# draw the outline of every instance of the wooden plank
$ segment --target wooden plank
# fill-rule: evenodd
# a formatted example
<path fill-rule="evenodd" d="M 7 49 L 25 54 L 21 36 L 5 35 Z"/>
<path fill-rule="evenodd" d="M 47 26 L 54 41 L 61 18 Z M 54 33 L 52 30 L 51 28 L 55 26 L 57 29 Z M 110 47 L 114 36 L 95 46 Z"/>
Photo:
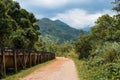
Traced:
<path fill-rule="evenodd" d="M 17 67 L 17 63 L 16 52 L 17 51 L 13 50 L 13 56 L 14 68 L 14 72 L 17 73 L 18 71 Z"/>
<path fill-rule="evenodd" d="M 37 64 L 41 63 L 39 62 L 40 56 L 39 52 L 38 54 L 37 52 Z"/>
<path fill-rule="evenodd" d="M 43 61 L 43 54 L 41 54 L 41 64 Z"/>
<path fill-rule="evenodd" d="M 2 63 L 1 68 L 2 72 L 1 70 L 2 76 L 6 77 L 4 76 L 6 76 L 6 71 L 5 58 L 5 54 L 3 49 L 1 50 L 2 58 Z"/>
<path fill-rule="evenodd" d="M 31 64 L 31 52 L 29 52 L 29 67 L 33 66 Z"/>
<path fill-rule="evenodd" d="M 41 63 L 41 53 L 38 54 L 40 54 L 39 57 L 39 63 Z"/>
<path fill-rule="evenodd" d="M 25 53 L 26 52 L 22 51 L 23 55 L 23 69 L 27 68 L 26 67 L 25 58 Z"/>

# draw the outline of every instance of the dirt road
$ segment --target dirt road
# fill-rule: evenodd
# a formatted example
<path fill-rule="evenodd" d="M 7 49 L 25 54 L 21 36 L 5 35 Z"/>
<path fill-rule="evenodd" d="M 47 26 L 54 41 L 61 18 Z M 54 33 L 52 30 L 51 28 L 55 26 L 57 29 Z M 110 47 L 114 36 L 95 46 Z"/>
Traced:
<path fill-rule="evenodd" d="M 79 80 L 78 77 L 74 63 L 71 59 L 66 58 L 62 57 L 57 57 L 56 61 L 50 64 L 39 69 L 35 71 L 29 75 L 25 77 L 20 79 L 21 80 Z"/>

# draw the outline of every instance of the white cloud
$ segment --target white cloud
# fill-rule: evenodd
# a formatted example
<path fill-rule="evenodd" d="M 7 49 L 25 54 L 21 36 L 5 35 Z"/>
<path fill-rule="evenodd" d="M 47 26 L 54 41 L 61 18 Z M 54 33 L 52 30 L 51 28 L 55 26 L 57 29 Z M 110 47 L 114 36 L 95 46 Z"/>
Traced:
<path fill-rule="evenodd" d="M 46 16 L 37 14 L 34 16 L 38 19 L 44 18 Z"/>
<path fill-rule="evenodd" d="M 77 9 L 72 9 L 65 11 L 67 12 L 61 13 L 55 13 L 51 11 L 46 11 L 51 15 L 52 13 L 57 15 L 52 18 L 53 19 L 59 19 L 64 22 L 75 28 L 79 28 L 77 29 L 83 28 L 87 26 L 93 26 L 94 24 L 94 23 L 98 17 L 104 14 L 108 14 L 113 15 L 113 12 L 108 10 L 100 11 L 102 12 L 97 12 L 92 14 L 87 11 L 76 8 Z M 47 8 L 44 10 L 51 9 L 57 8 L 58 9 L 62 7 L 65 7 L 65 5 L 71 5 L 71 6 L 75 3 L 79 3 L 80 5 L 86 3 L 88 3 L 95 0 L 15 0 L 13 1 L 18 1 L 21 5 L 24 8 L 32 12 L 36 15 L 37 18 L 40 18 L 45 17 L 46 13 L 41 14 L 39 13 L 43 11 L 41 11 L 34 10 L 37 8 L 39 10 L 39 8 L 42 9 Z M 94 2 L 93 5 L 95 4 Z M 100 1 L 102 0 L 98 0 Z"/>
<path fill-rule="evenodd" d="M 19 3 L 23 5 L 21 6 L 27 6 L 25 7 L 33 6 L 37 6 L 45 8 L 55 8 L 64 6 L 68 4 L 79 3 L 83 4 L 81 3 L 92 1 L 90 0 L 13 0 L 16 1 L 21 2 Z"/>
<path fill-rule="evenodd" d="M 55 20 L 58 19 L 66 23 L 72 27 L 76 28 L 77 29 L 81 29 L 85 27 L 90 26 L 90 27 L 94 25 L 94 23 L 97 19 L 99 17 L 104 14 L 108 14 L 112 15 L 115 14 L 111 11 L 107 10 L 101 11 L 103 12 L 99 12 L 92 14 L 91 14 L 84 10 L 78 9 L 71 9 L 73 10 L 65 11 L 67 12 L 57 14 L 55 17 L 51 18 L 51 19 Z"/>

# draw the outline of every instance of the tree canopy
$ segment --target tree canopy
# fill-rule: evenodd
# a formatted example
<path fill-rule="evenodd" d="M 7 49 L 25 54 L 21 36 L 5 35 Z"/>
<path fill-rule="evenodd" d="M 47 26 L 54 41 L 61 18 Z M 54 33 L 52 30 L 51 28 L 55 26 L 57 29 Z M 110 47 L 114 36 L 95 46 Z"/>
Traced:
<path fill-rule="evenodd" d="M 20 49 L 35 49 L 36 43 L 41 43 L 39 39 L 40 39 L 39 37 L 41 34 L 39 30 L 38 32 L 39 28 L 38 23 L 37 24 L 38 20 L 35 17 L 33 13 L 31 13 L 26 10 L 21 8 L 18 2 L 17 2 L 10 0 L 0 0 L 0 47 L 10 47 Z"/>

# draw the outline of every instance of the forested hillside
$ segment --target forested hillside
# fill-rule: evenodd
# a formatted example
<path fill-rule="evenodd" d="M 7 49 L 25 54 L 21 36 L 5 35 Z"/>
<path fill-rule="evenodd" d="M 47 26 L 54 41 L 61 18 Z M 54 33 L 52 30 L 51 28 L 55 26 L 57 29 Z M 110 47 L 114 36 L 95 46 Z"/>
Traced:
<path fill-rule="evenodd" d="M 39 22 L 40 29 L 42 33 L 44 39 L 44 37 L 50 37 L 55 39 L 58 40 L 59 43 L 65 43 L 63 42 L 68 41 L 73 40 L 73 41 L 78 39 L 79 31 L 79 30 L 72 28 L 70 26 L 59 20 L 57 20 L 53 21 L 47 18 L 42 18 L 44 19 L 40 19 Z"/>

